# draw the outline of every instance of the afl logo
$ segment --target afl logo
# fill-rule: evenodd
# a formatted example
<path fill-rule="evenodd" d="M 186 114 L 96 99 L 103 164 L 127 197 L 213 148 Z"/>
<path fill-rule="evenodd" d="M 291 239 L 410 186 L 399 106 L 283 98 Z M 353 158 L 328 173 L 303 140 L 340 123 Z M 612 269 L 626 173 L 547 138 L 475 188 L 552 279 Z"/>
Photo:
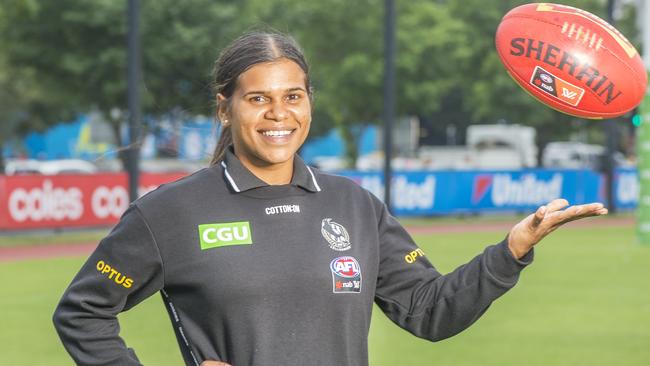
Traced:
<path fill-rule="evenodd" d="M 544 82 L 549 84 L 553 82 L 553 80 L 551 76 L 542 73 L 541 75 L 540 73 L 540 77 Z"/>
<path fill-rule="evenodd" d="M 341 225 L 335 222 L 330 218 L 322 219 L 321 232 L 323 236 L 329 244 L 330 248 L 337 251 L 343 251 L 347 250 L 351 248 L 348 231 Z"/>
<path fill-rule="evenodd" d="M 360 267 L 358 263 L 355 258 L 348 256 L 340 257 L 333 260 L 330 265 L 331 270 L 333 274 L 346 278 L 354 278 L 360 276 L 361 272 Z"/>

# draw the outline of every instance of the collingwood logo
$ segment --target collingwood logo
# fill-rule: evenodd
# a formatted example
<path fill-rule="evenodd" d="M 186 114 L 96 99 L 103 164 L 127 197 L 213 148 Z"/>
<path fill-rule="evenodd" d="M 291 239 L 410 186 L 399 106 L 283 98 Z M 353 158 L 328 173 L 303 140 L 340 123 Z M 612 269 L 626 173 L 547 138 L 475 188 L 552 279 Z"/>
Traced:
<path fill-rule="evenodd" d="M 322 220 L 321 228 L 321 232 L 323 236 L 329 244 L 330 248 L 337 251 L 344 251 L 350 249 L 351 245 L 349 235 L 346 229 L 341 225 L 335 222 L 330 218 L 327 218 Z"/>

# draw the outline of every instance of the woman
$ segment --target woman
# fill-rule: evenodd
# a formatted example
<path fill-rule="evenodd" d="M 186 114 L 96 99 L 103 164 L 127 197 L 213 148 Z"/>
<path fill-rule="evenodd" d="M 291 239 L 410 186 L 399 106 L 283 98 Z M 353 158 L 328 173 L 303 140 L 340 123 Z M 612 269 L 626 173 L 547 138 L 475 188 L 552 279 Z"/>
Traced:
<path fill-rule="evenodd" d="M 100 244 L 65 292 L 53 319 L 65 347 L 78 364 L 139 365 L 136 355 L 121 340 L 116 316 L 160 290 L 174 326 L 186 365 L 301 365 L 367 365 L 367 338 L 374 301 L 392 321 L 415 335 L 435 341 L 457 334 L 475 321 L 495 299 L 515 285 L 520 271 L 532 261 L 532 247 L 549 233 L 567 221 L 608 213 L 601 204 L 574 206 L 560 212 L 568 203 L 557 199 L 514 226 L 506 239 L 446 276 L 438 273 L 404 230 L 376 197 L 348 180 L 311 169 L 295 154 L 308 135 L 311 120 L 312 96 L 307 63 L 293 39 L 279 34 L 251 33 L 236 39 L 221 55 L 215 67 L 218 114 L 223 130 L 211 166 L 176 182 L 167 184 L 134 202 L 111 233 Z"/>

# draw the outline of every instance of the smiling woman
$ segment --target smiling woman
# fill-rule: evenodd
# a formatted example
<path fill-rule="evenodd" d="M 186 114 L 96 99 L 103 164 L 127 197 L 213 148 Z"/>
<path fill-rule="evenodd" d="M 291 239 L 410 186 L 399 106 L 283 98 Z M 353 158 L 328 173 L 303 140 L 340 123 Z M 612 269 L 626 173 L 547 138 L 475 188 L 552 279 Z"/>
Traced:
<path fill-rule="evenodd" d="M 217 94 L 221 123 L 231 131 L 235 154 L 244 166 L 265 182 L 272 184 L 286 184 L 290 182 L 292 175 L 293 157 L 306 138 L 309 131 L 311 119 L 311 108 L 305 80 L 305 73 L 296 63 L 288 59 L 282 58 L 278 60 L 255 65 L 240 75 L 238 82 L 239 86 L 228 99 L 222 93 Z M 271 165 L 274 170 L 268 170 Z"/>
<path fill-rule="evenodd" d="M 212 161 L 213 166 L 221 161 L 228 146 L 233 143 L 234 153 L 245 167 L 262 180 L 270 184 L 287 184 L 291 180 L 294 155 L 307 137 L 311 121 L 311 90 L 308 65 L 297 44 L 289 37 L 272 33 L 251 33 L 238 38 L 221 55 L 215 68 L 215 87 L 218 109 L 217 113 L 222 127 L 222 133 Z"/>
<path fill-rule="evenodd" d="M 532 260 L 534 245 L 565 222 L 608 212 L 600 203 L 563 209 L 568 203 L 560 198 L 542 207 L 513 227 L 508 236 L 454 271 L 443 276 L 379 199 L 348 179 L 319 172 L 306 165 L 296 153 L 309 133 L 312 106 L 308 67 L 297 45 L 289 36 L 255 32 L 238 38 L 221 54 L 215 68 L 217 114 L 223 130 L 210 167 L 159 188 L 133 202 L 116 227 L 104 238 L 65 292 L 54 316 L 55 326 L 69 354 L 81 365 L 141 365 L 137 357 L 120 337 L 117 315 L 160 291 L 169 314 L 186 366 L 238 365 L 321 365 L 366 366 L 368 362 L 368 331 L 374 302 L 397 325 L 417 336 L 434 341 L 453 336 L 474 323 L 495 300 L 518 282 L 519 274 Z"/>

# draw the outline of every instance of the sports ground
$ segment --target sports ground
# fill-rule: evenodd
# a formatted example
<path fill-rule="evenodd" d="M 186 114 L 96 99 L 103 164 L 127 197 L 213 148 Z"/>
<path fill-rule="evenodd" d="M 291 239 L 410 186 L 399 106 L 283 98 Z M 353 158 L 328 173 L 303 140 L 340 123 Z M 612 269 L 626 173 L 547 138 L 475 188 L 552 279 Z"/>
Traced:
<path fill-rule="evenodd" d="M 397 328 L 376 308 L 370 333 L 370 365 L 646 365 L 650 364 L 650 248 L 636 243 L 632 217 L 624 216 L 588 219 L 583 223 L 573 223 L 548 237 L 537 251 L 534 264 L 524 271 L 517 287 L 498 300 L 474 326 L 457 336 L 434 344 L 418 339 Z M 58 234 L 37 233 L 26 235 L 0 236 L 0 277 L 3 294 L 0 299 L 0 365 L 72 365 L 57 337 L 49 319 L 58 299 L 104 230 Z M 516 218 L 427 219 L 405 220 L 406 224 L 426 254 L 441 272 L 449 272 L 482 251 L 485 245 L 500 241 Z M 182 365 L 181 360 L 167 315 L 159 297 L 155 295 L 131 311 L 121 315 L 122 335 L 130 346 L 135 348 L 144 365 Z"/>

